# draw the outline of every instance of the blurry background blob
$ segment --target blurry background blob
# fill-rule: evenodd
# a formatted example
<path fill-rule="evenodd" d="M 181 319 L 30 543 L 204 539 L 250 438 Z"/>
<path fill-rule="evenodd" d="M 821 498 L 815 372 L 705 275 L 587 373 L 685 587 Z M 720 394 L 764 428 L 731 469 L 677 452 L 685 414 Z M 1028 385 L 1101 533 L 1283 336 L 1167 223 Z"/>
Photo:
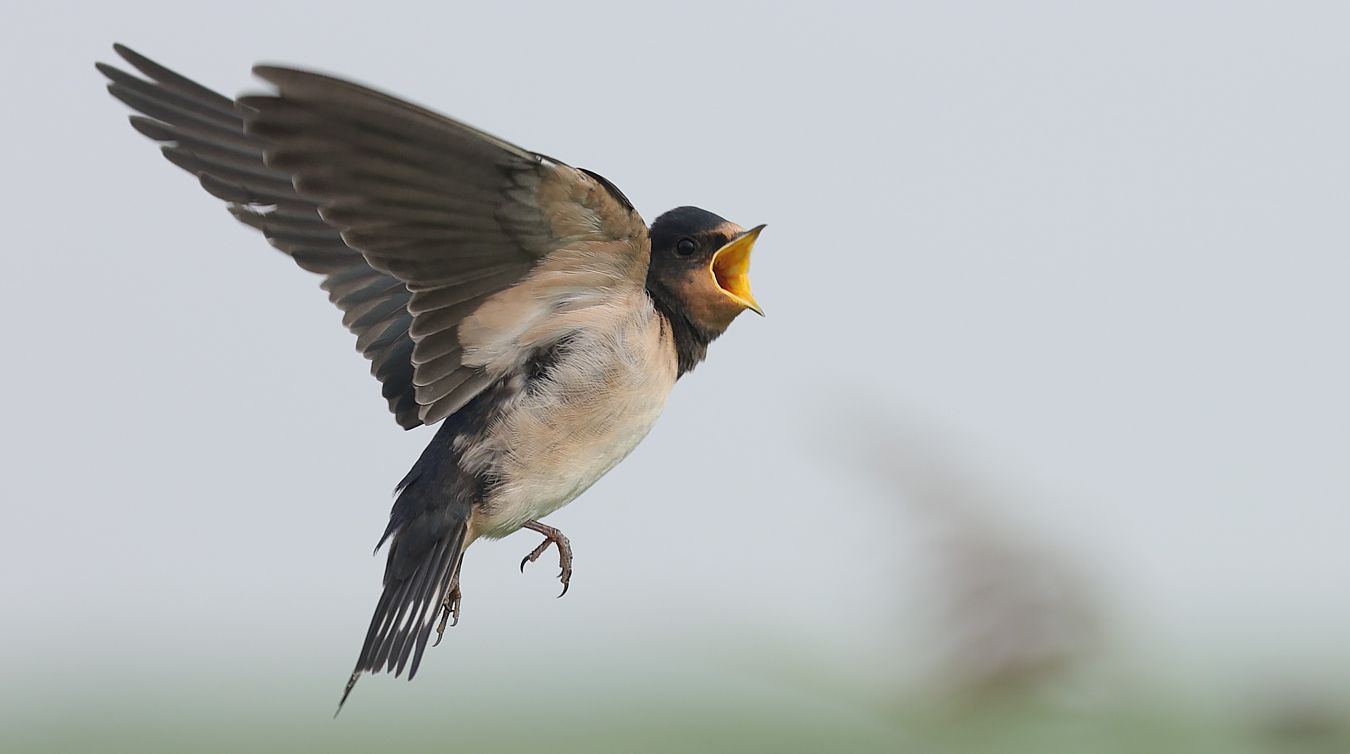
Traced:
<path fill-rule="evenodd" d="M 1073 693 L 1079 689 L 1056 690 L 1060 683 L 1090 662 L 1102 639 L 1099 595 L 1083 567 L 1004 521 L 1008 512 L 1034 503 L 1024 500 L 1016 480 L 995 480 L 943 453 L 959 452 L 943 446 L 943 434 L 926 428 L 918 417 L 886 417 L 855 410 L 849 430 L 855 437 L 854 472 L 872 472 L 880 494 L 893 497 L 897 545 L 914 553 L 919 565 L 907 578 L 917 583 L 916 604 L 907 605 L 897 619 L 923 628 L 921 646 L 911 649 L 920 660 L 916 696 L 930 704 L 974 707 L 1011 698 Z"/>
<path fill-rule="evenodd" d="M 1350 185 L 1348 9 L 1335 5 L 1254 3 L 767 5 L 407 4 L 245 3 L 185 10 L 180 3 L 135 2 L 70 9 L 31 3 L 8 8 L 0 36 L 8 108 L 0 190 L 9 209 L 0 308 L 7 324 L 3 396 L 0 750 L 405 750 L 1182 751 L 1350 751 L 1350 516 L 1350 351 L 1343 347 L 1350 310 Z M 380 559 L 367 557 L 398 479 L 427 439 L 397 432 L 322 292 L 133 133 L 91 66 L 121 40 L 223 92 L 249 90 L 248 65 L 263 60 L 334 70 L 612 178 L 647 216 L 694 200 L 744 224 L 769 223 L 755 257 L 755 290 L 769 317 L 740 323 L 676 390 L 662 422 L 630 459 L 554 519 L 576 546 L 576 577 L 559 601 L 549 573 L 518 573 L 519 541 L 486 546 L 464 574 L 465 616 L 412 685 L 381 679 L 359 689 L 338 721 L 329 719 L 379 584 Z"/>

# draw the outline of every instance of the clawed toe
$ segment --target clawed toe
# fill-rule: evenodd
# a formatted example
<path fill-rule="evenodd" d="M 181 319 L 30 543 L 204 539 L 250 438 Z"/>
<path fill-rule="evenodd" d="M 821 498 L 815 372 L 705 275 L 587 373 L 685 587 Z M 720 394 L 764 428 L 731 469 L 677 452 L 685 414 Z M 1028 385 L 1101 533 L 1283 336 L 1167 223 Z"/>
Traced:
<path fill-rule="evenodd" d="M 557 596 L 562 597 L 569 589 L 572 572 L 572 553 L 569 541 L 558 529 L 544 525 L 536 521 L 531 521 L 526 523 L 524 527 L 543 534 L 546 538 L 538 546 L 522 559 L 520 567 L 523 573 L 526 563 L 534 562 L 546 552 L 550 545 L 556 545 L 559 552 L 560 571 L 559 578 L 563 586 L 562 592 Z"/>
<path fill-rule="evenodd" d="M 438 646 L 442 639 L 448 622 L 450 627 L 457 625 L 459 621 L 462 596 L 459 584 L 459 568 L 456 568 L 454 576 L 440 607 L 441 616 L 436 629 L 437 633 L 437 638 L 432 647 Z"/>

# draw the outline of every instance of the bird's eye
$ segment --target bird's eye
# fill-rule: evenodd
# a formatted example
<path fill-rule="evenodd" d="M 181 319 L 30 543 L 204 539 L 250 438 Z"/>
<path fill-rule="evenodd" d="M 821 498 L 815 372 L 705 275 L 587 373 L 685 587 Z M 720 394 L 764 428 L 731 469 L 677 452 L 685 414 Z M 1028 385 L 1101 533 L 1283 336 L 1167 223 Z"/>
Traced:
<path fill-rule="evenodd" d="M 675 246 L 675 250 L 678 256 L 686 257 L 694 254 L 697 250 L 697 243 L 691 238 L 686 237 L 680 239 Z"/>

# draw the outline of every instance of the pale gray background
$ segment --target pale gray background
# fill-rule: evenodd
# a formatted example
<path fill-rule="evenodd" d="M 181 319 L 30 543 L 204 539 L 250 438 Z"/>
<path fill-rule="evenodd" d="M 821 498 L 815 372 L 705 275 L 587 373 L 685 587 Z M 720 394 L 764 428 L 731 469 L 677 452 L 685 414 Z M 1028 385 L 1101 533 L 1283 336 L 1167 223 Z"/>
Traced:
<path fill-rule="evenodd" d="M 833 667 L 883 685 L 910 673 L 925 652 L 918 621 L 924 555 L 909 512 L 874 467 L 926 457 L 987 484 L 984 514 L 1035 542 L 1087 584 L 1116 658 L 1147 658 L 1158 675 L 1186 666 L 1212 669 L 1200 690 L 1293 677 L 1345 678 L 1350 627 L 1350 359 L 1346 345 L 1350 178 L 1350 13 L 1343 3 L 1119 3 L 687 4 L 659 11 L 640 4 L 124 3 L 6 7 L 0 30 L 4 72 L 5 348 L 0 579 L 5 697 L 54 713 L 151 695 L 208 695 L 200 715 L 247 715 L 267 706 L 270 677 L 294 678 L 305 714 L 322 721 L 335 701 L 377 595 L 382 559 L 370 557 L 398 481 L 432 433 L 399 431 L 315 278 L 295 268 L 131 130 L 93 68 L 118 40 L 227 94 L 248 90 L 257 60 L 312 66 L 373 84 L 613 179 L 649 219 L 675 205 L 694 202 L 746 225 L 766 223 L 752 275 L 768 318 L 743 317 L 674 393 L 664 419 L 631 458 L 551 521 L 571 536 L 578 557 L 572 592 L 559 601 L 551 564 L 515 571 L 534 534 L 474 548 L 464 574 L 464 617 L 412 687 L 381 678 L 363 680 L 344 719 L 415 700 L 432 710 L 492 683 L 525 697 L 602 669 L 644 681 L 675 672 L 775 686 L 772 670 L 738 668 L 741 648 L 784 646 L 795 662 Z"/>

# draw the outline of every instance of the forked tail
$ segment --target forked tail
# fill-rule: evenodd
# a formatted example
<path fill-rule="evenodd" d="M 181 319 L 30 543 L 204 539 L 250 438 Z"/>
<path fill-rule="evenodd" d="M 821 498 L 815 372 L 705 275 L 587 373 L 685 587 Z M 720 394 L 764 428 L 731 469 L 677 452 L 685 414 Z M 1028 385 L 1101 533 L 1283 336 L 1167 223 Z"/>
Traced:
<path fill-rule="evenodd" d="M 450 434 L 442 429 L 401 484 L 387 529 L 376 548 L 390 540 L 382 594 L 378 602 L 354 670 L 344 690 L 339 706 L 339 712 L 362 673 L 392 672 L 397 678 L 407 669 L 410 681 L 416 674 L 441 607 L 459 571 L 463 557 L 472 502 L 478 490 L 446 452 Z"/>

